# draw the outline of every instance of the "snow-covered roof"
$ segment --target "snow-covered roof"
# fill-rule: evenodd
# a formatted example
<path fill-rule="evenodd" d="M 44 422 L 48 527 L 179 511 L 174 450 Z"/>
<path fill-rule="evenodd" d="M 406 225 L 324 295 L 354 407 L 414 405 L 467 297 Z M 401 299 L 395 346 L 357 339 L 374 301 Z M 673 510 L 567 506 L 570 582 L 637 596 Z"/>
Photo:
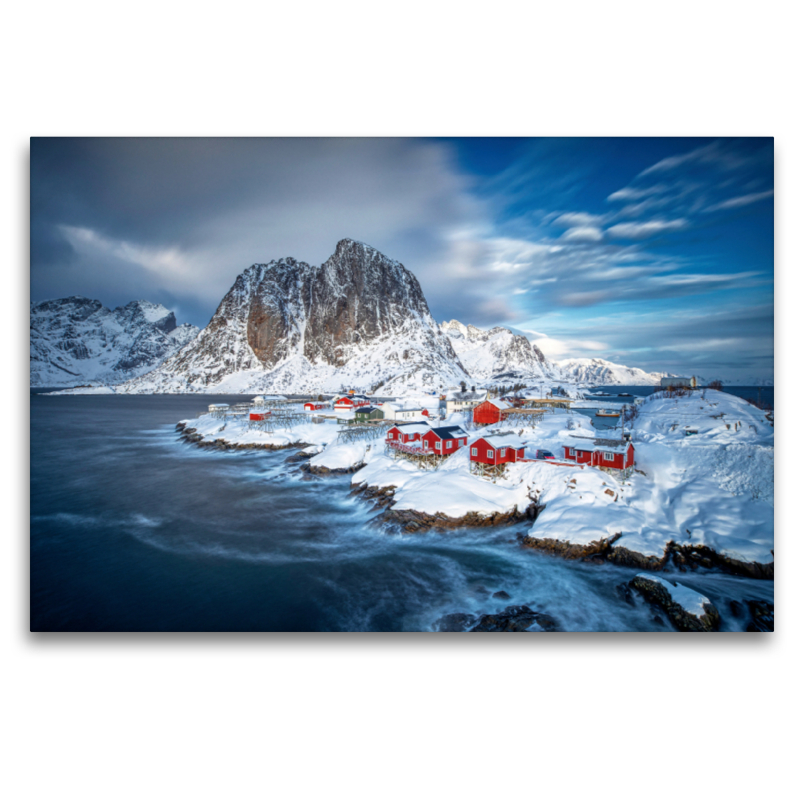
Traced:
<path fill-rule="evenodd" d="M 362 406 L 356 410 L 354 414 L 363 414 L 367 413 L 368 414 L 374 411 L 381 410 L 378 406 Z"/>
<path fill-rule="evenodd" d="M 629 443 L 625 442 L 612 445 L 593 443 L 581 444 L 570 444 L 564 446 L 577 450 L 588 452 L 607 452 L 623 454 L 627 451 Z"/>
<path fill-rule="evenodd" d="M 512 434 L 494 434 L 490 435 L 478 437 L 495 449 L 507 447 L 511 447 L 516 449 L 523 448 L 527 445 L 518 435 Z"/>
<path fill-rule="evenodd" d="M 507 409 L 512 408 L 512 404 L 498 398 L 494 398 L 487 401 L 493 405 L 500 410 L 504 410 Z"/>
<path fill-rule="evenodd" d="M 448 392 L 446 396 L 446 400 L 465 401 L 480 401 L 486 398 L 486 392 L 466 392 L 456 391 L 454 392 Z"/>
<path fill-rule="evenodd" d="M 466 436 L 466 432 L 460 426 L 454 425 L 456 426 L 448 426 L 432 427 L 429 429 L 442 439 L 453 439 Z"/>
<path fill-rule="evenodd" d="M 428 424 L 419 422 L 412 422 L 410 423 L 399 423 L 393 426 L 400 429 L 405 434 L 413 434 L 418 433 L 423 434 L 432 429 Z"/>

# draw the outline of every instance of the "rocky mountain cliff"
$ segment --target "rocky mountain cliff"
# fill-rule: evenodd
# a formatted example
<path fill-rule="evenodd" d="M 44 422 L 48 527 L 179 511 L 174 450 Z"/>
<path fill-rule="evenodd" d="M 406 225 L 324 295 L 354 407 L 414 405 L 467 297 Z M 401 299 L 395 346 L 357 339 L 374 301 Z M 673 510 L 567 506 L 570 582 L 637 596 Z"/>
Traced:
<path fill-rule="evenodd" d="M 441 324 L 441 328 L 450 339 L 452 346 L 467 370 L 475 380 L 484 381 L 497 380 L 507 382 L 515 380 L 533 381 L 557 377 L 552 365 L 537 346 L 524 337 L 502 327 L 483 330 L 471 325 L 465 325 L 455 319 Z"/>
<path fill-rule="evenodd" d="M 197 336 L 198 328 L 189 324 L 178 325 L 174 314 L 162 305 L 140 300 L 112 310 L 105 307 L 98 301 L 78 296 L 30 304 L 30 386 L 71 386 L 85 384 L 116 384 L 148 372 Z"/>
<path fill-rule="evenodd" d="M 137 393 L 162 392 L 297 392 L 336 391 L 345 388 L 392 393 L 414 389 L 434 389 L 470 379 L 449 341 L 434 322 L 417 279 L 404 266 L 364 244 L 346 238 L 338 243 L 334 254 L 319 267 L 289 258 L 253 265 L 240 274 L 203 332 L 188 346 L 147 375 L 119 387 L 118 391 Z"/>

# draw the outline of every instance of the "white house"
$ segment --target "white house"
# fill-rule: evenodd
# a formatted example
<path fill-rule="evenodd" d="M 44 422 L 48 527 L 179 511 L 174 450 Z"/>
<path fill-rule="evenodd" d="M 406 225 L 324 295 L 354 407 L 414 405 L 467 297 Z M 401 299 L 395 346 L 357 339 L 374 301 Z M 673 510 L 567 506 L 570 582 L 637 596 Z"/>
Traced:
<path fill-rule="evenodd" d="M 455 391 L 449 392 L 440 399 L 440 411 L 444 410 L 447 415 L 454 413 L 470 410 L 488 398 L 488 391 L 467 392 Z"/>
<path fill-rule="evenodd" d="M 400 422 L 418 422 L 427 421 L 429 414 L 428 409 L 419 407 L 413 408 L 407 408 L 396 402 L 385 402 L 378 407 L 384 412 L 384 419 L 389 420 L 394 420 Z"/>

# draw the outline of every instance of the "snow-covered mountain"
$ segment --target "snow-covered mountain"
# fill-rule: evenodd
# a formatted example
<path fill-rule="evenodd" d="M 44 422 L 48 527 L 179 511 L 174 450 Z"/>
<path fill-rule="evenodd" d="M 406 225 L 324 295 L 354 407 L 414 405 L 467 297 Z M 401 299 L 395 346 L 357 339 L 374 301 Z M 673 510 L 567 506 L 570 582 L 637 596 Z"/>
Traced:
<path fill-rule="evenodd" d="M 558 378 L 551 364 L 537 346 L 524 336 L 514 334 L 511 330 L 501 327 L 483 330 L 471 325 L 466 325 L 456 320 L 442 323 L 441 328 L 450 339 L 453 348 L 472 378 L 481 381 L 499 380 L 507 382 L 515 379 L 525 381 Z"/>
<path fill-rule="evenodd" d="M 334 254 L 319 267 L 289 258 L 253 265 L 240 274 L 204 330 L 189 345 L 148 374 L 120 386 L 116 391 L 133 393 L 190 392 L 303 392 L 338 391 L 346 387 L 371 392 L 399 393 L 410 390 L 435 389 L 470 379 L 449 341 L 434 322 L 417 279 L 404 266 L 364 244 L 346 238 L 338 243 Z"/>
<path fill-rule="evenodd" d="M 553 362 L 564 381 L 598 386 L 609 385 L 657 385 L 662 377 L 666 377 L 669 373 L 659 372 L 648 373 L 638 368 L 628 367 L 598 358 L 574 358 Z"/>
<path fill-rule="evenodd" d="M 140 300 L 112 310 L 105 307 L 98 301 L 79 296 L 30 304 L 30 386 L 71 386 L 83 384 L 116 384 L 149 371 L 196 337 L 199 329 L 189 323 L 178 326 L 174 314 L 162 305 Z"/>

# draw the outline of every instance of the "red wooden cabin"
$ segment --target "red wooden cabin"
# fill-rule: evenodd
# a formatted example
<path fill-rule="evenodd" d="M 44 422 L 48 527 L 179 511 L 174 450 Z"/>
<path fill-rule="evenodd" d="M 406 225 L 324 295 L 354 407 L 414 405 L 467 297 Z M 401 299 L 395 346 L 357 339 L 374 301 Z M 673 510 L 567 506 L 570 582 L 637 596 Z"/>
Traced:
<path fill-rule="evenodd" d="M 432 429 L 425 423 L 407 423 L 392 426 L 387 432 L 386 438 L 387 444 L 402 444 L 404 445 L 415 442 L 420 442 L 422 436 Z"/>
<path fill-rule="evenodd" d="M 421 438 L 423 451 L 431 451 L 439 455 L 448 456 L 455 452 L 461 447 L 466 445 L 467 441 L 467 433 L 458 426 L 442 426 L 434 428 L 430 428 Z"/>
<path fill-rule="evenodd" d="M 249 415 L 249 421 L 263 421 L 267 419 L 271 415 L 271 411 L 267 411 L 257 412 L 251 411 Z"/>
<path fill-rule="evenodd" d="M 623 442 L 611 444 L 599 444 L 594 442 L 580 445 L 564 446 L 565 460 L 580 464 L 586 464 L 596 467 L 622 470 L 634 466 L 634 446 L 629 442 Z"/>
<path fill-rule="evenodd" d="M 487 425 L 503 421 L 508 417 L 508 409 L 512 408 L 511 404 L 499 399 L 486 400 L 476 406 L 473 410 L 473 421 L 477 424 Z"/>
<path fill-rule="evenodd" d="M 308 402 L 304 404 L 304 409 L 312 411 L 315 410 L 322 410 L 328 407 L 328 404 L 323 402 Z"/>
<path fill-rule="evenodd" d="M 517 436 L 486 436 L 478 439 L 470 445 L 470 461 L 491 465 L 496 465 L 520 461 L 524 459 L 525 445 Z"/>
<path fill-rule="evenodd" d="M 351 410 L 357 407 L 369 405 L 371 401 L 365 395 L 349 394 L 351 395 L 342 396 L 336 399 L 334 406 L 335 410 Z"/>

